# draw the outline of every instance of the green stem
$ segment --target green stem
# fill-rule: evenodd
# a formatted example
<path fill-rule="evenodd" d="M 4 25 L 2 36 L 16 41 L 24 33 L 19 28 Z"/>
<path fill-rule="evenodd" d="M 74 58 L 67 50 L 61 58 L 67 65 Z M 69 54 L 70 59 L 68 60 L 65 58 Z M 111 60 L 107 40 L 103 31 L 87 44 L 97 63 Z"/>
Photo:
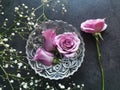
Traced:
<path fill-rule="evenodd" d="M 8 81 L 11 88 L 11 90 L 15 90 L 14 89 L 9 79 L 9 77 L 7 73 L 1 65 L 0 66 L 0 67 L 3 71 L 6 77 L 6 78 Z"/>
<path fill-rule="evenodd" d="M 96 45 L 98 57 L 98 61 L 101 73 L 102 86 L 102 90 L 104 90 L 104 73 L 101 61 L 101 55 L 99 45 L 99 37 L 97 36 L 95 36 L 96 41 Z"/>

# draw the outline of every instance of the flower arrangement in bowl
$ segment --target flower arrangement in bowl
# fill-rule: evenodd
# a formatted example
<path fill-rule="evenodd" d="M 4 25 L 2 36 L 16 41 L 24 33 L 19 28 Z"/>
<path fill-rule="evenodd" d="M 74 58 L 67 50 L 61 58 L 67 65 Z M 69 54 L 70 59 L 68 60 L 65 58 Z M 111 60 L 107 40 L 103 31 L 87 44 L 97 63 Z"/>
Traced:
<path fill-rule="evenodd" d="M 62 79 L 71 75 L 78 70 L 78 69 L 81 65 L 82 61 L 83 63 L 84 51 L 85 51 L 84 44 L 83 40 L 80 34 L 75 27 L 72 26 L 72 25 L 65 22 L 61 20 L 56 20 L 54 21 L 51 20 L 43 22 L 41 24 L 37 26 L 29 36 L 28 41 L 27 39 L 26 52 L 28 61 L 30 65 L 35 71 L 37 73 L 41 76 L 45 77 L 46 78 L 53 79 L 55 80 Z"/>

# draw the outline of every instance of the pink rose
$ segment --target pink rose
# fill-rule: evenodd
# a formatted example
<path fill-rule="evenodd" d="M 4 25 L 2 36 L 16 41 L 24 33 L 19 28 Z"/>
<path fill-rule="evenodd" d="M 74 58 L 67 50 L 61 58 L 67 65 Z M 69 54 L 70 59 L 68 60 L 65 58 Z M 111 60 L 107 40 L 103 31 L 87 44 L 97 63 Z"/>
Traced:
<path fill-rule="evenodd" d="M 42 35 L 44 38 L 44 46 L 45 50 L 50 51 L 54 50 L 55 48 L 55 42 L 54 41 L 56 34 L 55 30 L 56 31 L 55 29 L 46 29 L 48 30 L 42 31 Z"/>
<path fill-rule="evenodd" d="M 43 64 L 47 66 L 53 65 L 52 64 L 54 56 L 52 53 L 46 51 L 41 48 L 38 48 L 35 54 L 33 59 L 34 61 L 38 61 Z"/>
<path fill-rule="evenodd" d="M 81 24 L 81 30 L 87 33 L 93 33 L 91 34 L 99 33 L 103 31 L 107 28 L 107 24 L 105 23 L 105 19 L 90 19 L 88 20 L 87 20 Z"/>
<path fill-rule="evenodd" d="M 80 44 L 80 40 L 75 32 L 65 32 L 65 33 L 57 35 L 55 38 L 55 40 L 57 47 L 58 51 L 64 55 L 64 56 L 69 57 L 74 57 L 75 54 L 78 49 Z"/>

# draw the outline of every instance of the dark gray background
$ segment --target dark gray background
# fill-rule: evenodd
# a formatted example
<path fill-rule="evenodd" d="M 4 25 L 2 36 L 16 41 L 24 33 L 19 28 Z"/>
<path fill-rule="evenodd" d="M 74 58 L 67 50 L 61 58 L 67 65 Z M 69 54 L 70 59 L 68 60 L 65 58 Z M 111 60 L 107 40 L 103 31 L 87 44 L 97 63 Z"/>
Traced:
<path fill-rule="evenodd" d="M 68 12 L 63 15 L 61 12 L 54 13 L 56 12 L 53 12 L 49 9 L 46 10 L 46 14 L 49 19 L 56 20 L 63 20 L 71 24 L 76 27 L 81 34 L 84 40 L 85 44 L 85 48 L 86 48 L 84 61 L 82 65 L 76 73 L 72 76 L 71 75 L 71 79 L 66 78 L 66 79 L 61 80 L 58 82 L 65 82 L 66 84 L 72 81 L 76 83 L 76 84 L 80 84 L 84 83 L 85 85 L 84 89 L 82 90 L 101 90 L 101 81 L 100 72 L 98 64 L 97 57 L 95 42 L 94 38 L 90 34 L 86 34 L 80 31 L 80 24 L 84 21 L 88 19 L 101 18 L 106 18 L 106 22 L 108 25 L 108 27 L 106 31 L 102 33 L 104 39 L 105 40 L 100 42 L 100 46 L 102 55 L 102 62 L 104 70 L 105 76 L 105 90 L 120 90 L 120 45 L 120 0 L 68 0 L 68 2 L 66 5 L 67 11 Z M 36 7 L 40 4 L 40 0 L 4 0 L 8 3 L 4 3 L 6 6 L 4 11 L 8 13 L 8 17 L 10 18 L 12 14 L 13 13 L 11 13 L 14 7 L 15 6 L 24 3 L 30 7 Z M 21 42 L 21 44 L 18 44 L 17 40 L 15 43 L 14 41 L 14 47 L 18 49 L 19 50 L 25 51 L 24 45 L 25 47 L 25 42 Z M 57 82 L 58 81 L 52 81 L 53 84 Z M 41 13 L 41 10 L 40 10 L 36 13 Z"/>

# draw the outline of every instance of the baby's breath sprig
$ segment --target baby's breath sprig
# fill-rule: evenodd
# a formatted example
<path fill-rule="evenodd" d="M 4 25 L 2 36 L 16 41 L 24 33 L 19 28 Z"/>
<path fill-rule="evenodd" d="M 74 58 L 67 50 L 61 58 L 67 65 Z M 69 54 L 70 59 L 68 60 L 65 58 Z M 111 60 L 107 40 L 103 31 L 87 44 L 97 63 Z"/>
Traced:
<path fill-rule="evenodd" d="M 57 9 L 56 7 L 58 4 L 61 8 L 61 11 L 62 13 L 67 11 L 65 6 L 65 2 L 66 4 L 67 0 L 56 0 L 58 1 L 52 0 L 41 0 L 41 4 L 37 7 L 35 8 L 31 8 L 29 7 L 25 4 L 24 3 L 20 5 L 14 7 L 14 14 L 12 18 L 15 18 L 11 21 L 7 17 L 3 18 L 3 20 L 0 24 L 0 73 L 0 80 L 4 83 L 0 84 L 0 90 L 2 89 L 6 89 L 7 87 L 11 87 L 10 90 L 25 90 L 23 89 L 30 90 L 37 90 L 38 86 L 40 88 L 44 86 L 44 83 L 42 82 L 46 82 L 46 84 L 45 86 L 46 90 L 50 90 L 55 89 L 57 90 L 57 87 L 53 87 L 53 86 L 49 84 L 52 82 L 47 82 L 42 78 L 35 74 L 34 72 L 29 65 L 26 58 L 25 53 L 12 47 L 12 45 L 10 44 L 16 36 L 18 36 L 22 37 L 23 40 L 27 40 L 27 37 L 30 33 L 38 24 L 39 23 L 43 21 L 48 20 L 48 18 L 46 14 L 46 8 L 48 8 L 49 7 L 53 12 L 58 10 Z M 68 88 L 63 84 L 59 84 L 59 82 L 57 86 L 61 89 L 65 89 L 70 90 L 75 87 L 81 90 L 82 90 L 83 86 L 81 85 L 76 85 L 71 87 L 71 83 Z M 6 15 L 6 12 L 4 12 L 4 8 L 1 4 L 2 1 L 0 1 L 0 17 Z M 41 12 L 40 15 L 36 16 L 36 12 L 40 9 L 42 10 L 42 14 Z M 8 23 L 11 22 L 13 22 L 12 23 Z"/>

